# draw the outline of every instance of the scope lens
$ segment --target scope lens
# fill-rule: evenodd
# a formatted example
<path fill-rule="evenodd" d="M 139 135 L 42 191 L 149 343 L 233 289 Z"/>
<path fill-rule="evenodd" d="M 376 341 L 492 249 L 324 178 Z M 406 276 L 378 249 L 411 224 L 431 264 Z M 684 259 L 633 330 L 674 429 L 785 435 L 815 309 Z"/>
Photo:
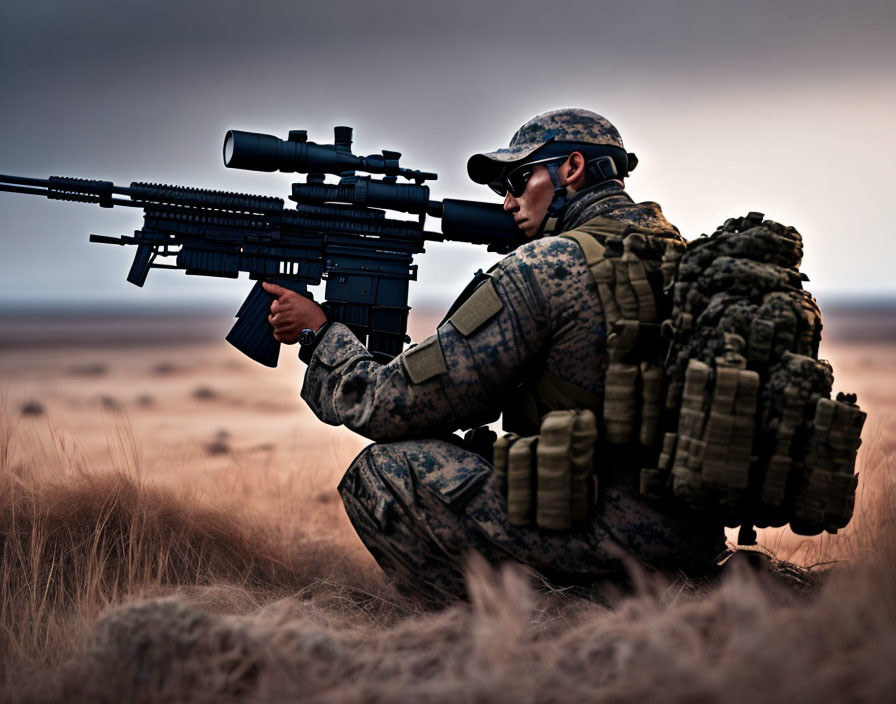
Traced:
<path fill-rule="evenodd" d="M 223 150 L 224 162 L 225 166 L 229 166 L 234 152 L 234 140 L 232 131 L 228 131 L 226 135 Z"/>

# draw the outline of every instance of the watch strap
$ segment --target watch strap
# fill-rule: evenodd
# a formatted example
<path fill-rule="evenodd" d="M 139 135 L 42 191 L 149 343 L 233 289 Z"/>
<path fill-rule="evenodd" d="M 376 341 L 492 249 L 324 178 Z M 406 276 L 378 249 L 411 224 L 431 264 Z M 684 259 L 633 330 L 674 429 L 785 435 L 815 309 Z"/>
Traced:
<path fill-rule="evenodd" d="M 318 328 L 312 341 L 307 344 L 301 343 L 298 356 L 300 360 L 306 364 L 310 364 L 311 359 L 316 349 L 323 337 L 326 331 L 331 325 L 331 321 L 326 321 Z"/>

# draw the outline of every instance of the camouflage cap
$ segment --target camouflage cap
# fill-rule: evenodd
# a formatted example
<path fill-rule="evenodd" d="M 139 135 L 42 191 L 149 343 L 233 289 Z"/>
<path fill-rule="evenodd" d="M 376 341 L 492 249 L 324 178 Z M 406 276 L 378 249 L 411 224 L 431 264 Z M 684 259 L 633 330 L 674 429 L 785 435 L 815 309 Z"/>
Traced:
<path fill-rule="evenodd" d="M 625 150 L 619 131 L 604 117 L 586 109 L 566 108 L 542 113 L 529 120 L 513 135 L 509 147 L 490 152 L 475 154 L 467 162 L 468 173 L 473 182 L 485 184 L 495 180 L 509 164 L 522 161 L 549 142 L 572 142 L 616 147 Z"/>

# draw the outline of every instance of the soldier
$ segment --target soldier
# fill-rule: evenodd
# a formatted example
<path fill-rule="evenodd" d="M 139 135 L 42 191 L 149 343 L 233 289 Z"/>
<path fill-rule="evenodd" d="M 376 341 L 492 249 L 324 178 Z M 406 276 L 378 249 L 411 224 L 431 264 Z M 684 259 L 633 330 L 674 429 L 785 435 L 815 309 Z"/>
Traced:
<path fill-rule="evenodd" d="M 624 179 L 637 160 L 626 152 L 618 130 L 604 117 L 583 109 L 562 109 L 538 115 L 517 130 L 508 148 L 472 156 L 467 165 L 470 178 L 495 190 L 529 241 L 475 280 L 431 337 L 384 365 L 376 362 L 345 325 L 327 322 L 325 312 L 313 302 L 271 284 L 265 287 L 279 298 L 272 304 L 270 319 L 278 341 L 303 344 L 303 357 L 310 359 L 301 395 L 320 419 L 329 424 L 341 424 L 375 441 L 354 460 L 338 487 L 350 519 L 374 558 L 401 589 L 435 602 L 464 595 L 463 566 L 466 554 L 475 550 L 492 563 L 516 561 L 534 569 L 552 583 L 588 585 L 622 577 L 627 558 L 662 571 L 693 573 L 707 572 L 725 544 L 720 525 L 643 498 L 638 492 L 637 475 L 623 457 L 603 458 L 597 445 L 598 487 L 587 521 L 567 531 L 511 524 L 502 479 L 483 454 L 465 448 L 453 432 L 494 422 L 502 413 L 504 430 L 523 436 L 537 435 L 546 412 L 560 408 L 601 408 L 608 357 L 605 318 L 596 284 L 579 243 L 558 234 L 585 229 L 596 217 L 635 225 L 660 237 L 683 241 L 655 202 L 635 203 L 624 189 Z"/>

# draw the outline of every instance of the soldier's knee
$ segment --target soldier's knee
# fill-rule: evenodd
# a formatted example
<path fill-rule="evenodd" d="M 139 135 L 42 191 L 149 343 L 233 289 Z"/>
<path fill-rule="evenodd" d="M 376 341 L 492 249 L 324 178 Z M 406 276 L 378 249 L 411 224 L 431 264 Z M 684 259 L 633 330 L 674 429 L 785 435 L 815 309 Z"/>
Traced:
<path fill-rule="evenodd" d="M 350 518 L 354 518 L 359 511 L 363 511 L 376 525 L 378 530 L 388 532 L 397 497 L 407 503 L 410 482 L 406 463 L 402 459 L 401 453 L 394 450 L 390 444 L 372 444 L 365 448 L 349 466 L 338 487 L 339 492 Z"/>
<path fill-rule="evenodd" d="M 371 479 L 376 464 L 372 456 L 377 445 L 371 444 L 362 450 L 351 463 L 343 476 L 337 488 L 340 495 L 345 503 L 347 496 L 366 504 L 373 496 L 371 484 Z"/>

